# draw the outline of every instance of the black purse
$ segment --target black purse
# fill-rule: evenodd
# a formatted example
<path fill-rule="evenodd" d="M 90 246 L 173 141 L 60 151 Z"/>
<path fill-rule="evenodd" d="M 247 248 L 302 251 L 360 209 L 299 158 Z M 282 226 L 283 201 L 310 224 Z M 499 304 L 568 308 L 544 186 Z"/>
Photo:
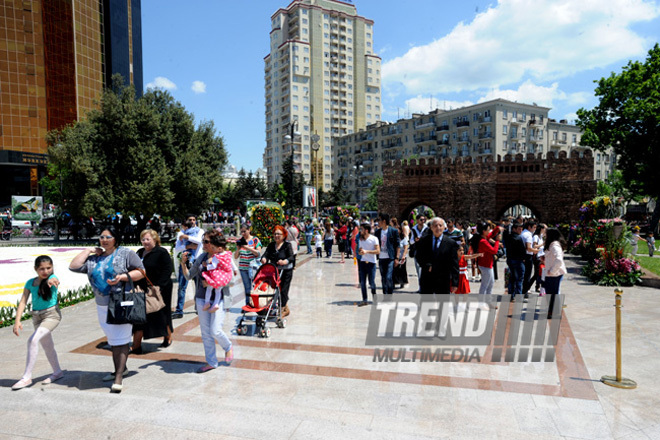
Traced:
<path fill-rule="evenodd" d="M 146 324 L 147 320 L 145 292 L 136 288 L 130 276 L 128 276 L 128 281 L 114 286 L 109 296 L 108 311 L 106 321 L 109 324 Z"/>

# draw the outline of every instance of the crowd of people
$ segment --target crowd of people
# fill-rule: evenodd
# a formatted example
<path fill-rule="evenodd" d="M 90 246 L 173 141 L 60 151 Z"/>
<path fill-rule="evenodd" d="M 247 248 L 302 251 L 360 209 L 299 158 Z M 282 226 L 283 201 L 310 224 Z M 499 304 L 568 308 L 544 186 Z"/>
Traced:
<path fill-rule="evenodd" d="M 497 261 L 506 258 L 507 289 L 513 301 L 525 300 L 532 287 L 551 296 L 550 318 L 555 295 L 559 294 L 561 281 L 566 269 L 563 260 L 563 238 L 558 230 L 538 223 L 532 219 L 502 219 L 501 223 L 479 222 L 473 228 L 463 222 L 435 217 L 428 220 L 423 216 L 401 222 L 383 212 L 375 219 L 341 219 L 336 225 L 328 218 L 321 222 L 288 220 L 274 228 L 271 242 L 265 248 L 244 221 L 237 229 L 241 236 L 235 240 L 236 249 L 233 254 L 229 251 L 228 240 L 218 228 L 205 230 L 197 225 L 197 215 L 187 215 L 176 237 L 174 248 L 178 284 L 175 297 L 172 279 L 174 263 L 169 251 L 162 246 L 158 229 L 145 229 L 140 234 L 141 248 L 136 252 L 122 245 L 122 236 L 114 226 L 108 226 L 100 233 L 98 247 L 81 251 L 69 264 L 70 271 L 86 274 L 94 294 L 98 321 L 112 353 L 113 371 L 102 379 L 111 382 L 111 392 L 122 392 L 128 356 L 144 354 L 142 340 L 162 337 L 161 347 L 169 347 L 173 341 L 173 319 L 183 318 L 188 281 L 193 281 L 195 288 L 194 304 L 199 320 L 206 363 L 197 372 L 202 373 L 218 368 L 216 343 L 222 347 L 225 363 L 231 363 L 233 356 L 232 342 L 223 330 L 225 312 L 231 305 L 230 280 L 239 274 L 248 306 L 255 273 L 261 264 L 271 263 L 280 269 L 281 316 L 289 316 L 289 293 L 301 240 L 306 246 L 306 254 L 316 253 L 316 258 L 331 258 L 334 245 L 339 249 L 339 265 L 349 259 L 356 259 L 361 291 L 360 307 L 369 304 L 367 287 L 373 295 L 377 293 L 376 274 L 378 268 L 382 293 L 389 295 L 408 285 L 407 259 L 413 259 L 421 294 L 470 294 L 470 281 L 480 280 L 479 294 L 491 295 L 498 275 Z M 30 385 L 39 343 L 43 347 L 53 371 L 46 384 L 63 378 L 51 334 L 61 320 L 57 296 L 58 282 L 51 258 L 41 255 L 35 262 L 36 277 L 27 281 L 17 311 L 21 317 L 31 297 L 34 331 L 28 341 L 28 354 L 24 375 L 12 388 L 16 390 Z M 146 323 L 140 325 L 108 323 L 109 296 L 114 289 L 122 289 L 134 282 L 145 292 L 151 286 L 157 286 L 165 306 L 147 315 Z M 22 326 L 19 319 L 14 326 L 14 333 L 19 336 Z"/>

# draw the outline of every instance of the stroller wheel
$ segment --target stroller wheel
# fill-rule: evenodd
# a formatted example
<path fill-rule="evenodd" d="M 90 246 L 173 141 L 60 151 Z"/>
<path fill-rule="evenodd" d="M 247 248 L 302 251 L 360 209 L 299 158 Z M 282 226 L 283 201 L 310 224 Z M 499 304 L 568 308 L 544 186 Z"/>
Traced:
<path fill-rule="evenodd" d="M 270 337 L 271 332 L 270 328 L 266 328 L 265 330 L 264 328 L 264 337 L 266 338 Z"/>
<path fill-rule="evenodd" d="M 284 318 L 277 320 L 276 324 L 278 328 L 286 328 L 287 322 L 288 321 Z"/>
<path fill-rule="evenodd" d="M 248 333 L 248 329 L 247 325 L 242 325 L 240 326 L 241 332 L 242 335 L 246 335 Z"/>
<path fill-rule="evenodd" d="M 266 337 L 265 334 L 266 333 L 264 328 L 260 328 L 258 331 L 259 338 L 260 337 L 264 338 Z"/>

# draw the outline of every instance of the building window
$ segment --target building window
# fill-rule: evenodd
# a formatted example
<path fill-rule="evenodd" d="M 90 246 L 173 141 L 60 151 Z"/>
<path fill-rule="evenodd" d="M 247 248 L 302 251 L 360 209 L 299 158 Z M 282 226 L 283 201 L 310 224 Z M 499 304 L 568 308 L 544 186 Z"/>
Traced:
<path fill-rule="evenodd" d="M 508 111 L 505 109 L 502 111 L 503 119 L 507 119 L 508 115 Z"/>
<path fill-rule="evenodd" d="M 503 125 L 502 130 L 502 132 L 505 136 L 507 133 L 508 126 L 507 125 Z"/>

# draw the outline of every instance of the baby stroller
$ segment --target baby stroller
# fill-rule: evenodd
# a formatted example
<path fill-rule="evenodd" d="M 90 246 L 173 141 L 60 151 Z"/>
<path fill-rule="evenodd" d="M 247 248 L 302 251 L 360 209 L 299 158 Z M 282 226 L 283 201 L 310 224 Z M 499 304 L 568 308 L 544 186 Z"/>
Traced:
<path fill-rule="evenodd" d="M 270 336 L 270 329 L 266 326 L 268 322 L 275 322 L 278 328 L 285 328 L 287 322 L 285 318 L 282 318 L 280 286 L 280 273 L 275 265 L 269 263 L 261 266 L 255 274 L 252 284 L 252 291 L 249 298 L 250 304 L 242 307 L 242 316 L 236 329 L 237 335 L 246 335 L 248 330 L 247 324 L 243 323 L 246 321 L 254 322 L 257 334 L 261 337 L 266 338 Z"/>

